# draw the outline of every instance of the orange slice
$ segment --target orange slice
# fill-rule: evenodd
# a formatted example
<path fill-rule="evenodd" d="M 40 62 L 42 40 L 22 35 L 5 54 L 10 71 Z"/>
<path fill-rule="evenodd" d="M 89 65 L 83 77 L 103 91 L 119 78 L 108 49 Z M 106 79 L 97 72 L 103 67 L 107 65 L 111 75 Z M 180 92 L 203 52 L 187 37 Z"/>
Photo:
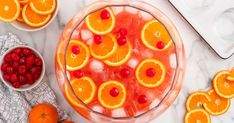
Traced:
<path fill-rule="evenodd" d="M 154 19 L 152 20 L 151 20 L 145 24 L 141 32 L 141 38 L 144 45 L 149 48 L 156 51 L 162 51 L 168 48 L 172 43 L 171 37 L 166 29 L 163 24 L 162 24 L 158 21 Z"/>
<path fill-rule="evenodd" d="M 57 47 L 56 59 L 60 68 L 60 69 L 64 70 L 64 66 L 63 66 L 62 62 L 64 59 L 64 51 L 63 51 L 66 46 L 65 42 L 66 43 L 65 41 L 61 41 L 63 42 L 59 43 L 58 48 Z"/>
<path fill-rule="evenodd" d="M 20 22 L 24 22 L 22 15 L 22 7 L 20 10 L 20 13 L 17 19 L 16 20 Z"/>
<path fill-rule="evenodd" d="M 67 64 L 66 66 L 68 70 L 75 70 L 80 69 L 85 66 L 88 62 L 90 56 L 89 49 L 85 44 L 78 40 L 71 40 L 67 48 L 66 55 L 66 64 Z M 74 49 L 80 50 L 79 51 L 75 51 L 78 53 L 74 53 Z"/>
<path fill-rule="evenodd" d="M 105 59 L 109 57 L 115 53 L 117 49 L 118 45 L 116 40 L 114 36 L 112 34 L 109 34 L 101 36 L 101 42 L 102 43 L 98 44 L 94 42 L 90 47 L 90 52 L 93 57 L 97 59 Z"/>
<path fill-rule="evenodd" d="M 184 120 L 186 120 L 183 122 L 188 123 L 210 123 L 211 121 L 209 114 L 203 109 L 195 109 L 191 111 L 186 113 Z"/>
<path fill-rule="evenodd" d="M 136 70 L 135 75 L 140 84 L 146 87 L 153 88 L 158 86 L 161 85 L 164 80 L 166 73 L 165 67 L 164 66 L 161 62 L 157 60 L 152 58 L 149 58 L 144 60 L 137 66 Z"/>
<path fill-rule="evenodd" d="M 111 9 L 110 8 L 106 8 L 101 10 L 100 10 L 93 13 L 87 16 L 85 21 L 87 26 L 93 33 L 102 35 L 105 34 L 106 34 L 112 31 L 115 25 L 115 17 Z M 108 11 L 110 15 L 111 16 L 107 19 L 102 19 L 101 17 L 101 13 L 104 11 Z"/>
<path fill-rule="evenodd" d="M 219 94 L 218 96 L 214 90 L 210 90 L 208 93 L 211 99 L 211 101 L 207 103 L 206 103 L 203 105 L 205 110 L 212 115 L 216 115 L 214 116 L 220 115 L 226 112 L 228 109 L 230 105 L 230 100 L 219 96 Z"/>
<path fill-rule="evenodd" d="M 35 12 L 42 15 L 46 15 L 50 14 L 55 11 L 56 5 L 56 0 L 30 0 L 30 6 L 34 12 Z"/>
<path fill-rule="evenodd" d="M 91 78 L 87 77 L 83 77 L 79 79 L 75 79 L 71 81 L 71 85 L 73 89 L 76 96 L 82 101 L 83 101 L 83 103 L 87 104 L 91 102 L 92 101 L 94 97 L 96 92 L 96 88 L 95 84 Z M 70 89 L 69 90 L 68 85 L 65 84 L 64 89 L 65 87 L 65 92 L 66 96 L 71 103 L 76 106 L 80 106 L 81 104 L 77 100 Z"/>
<path fill-rule="evenodd" d="M 112 81 L 108 81 L 100 85 L 99 89 L 98 90 L 98 99 L 102 106 L 103 106 L 110 109 L 115 109 L 120 107 L 124 104 L 126 97 L 126 90 L 124 86 L 124 85 L 117 81 L 111 80 Z M 112 92 L 114 88 L 115 89 L 119 92 L 117 94 L 113 96 L 111 92 L 111 90 Z"/>
<path fill-rule="evenodd" d="M 186 107 L 187 111 L 190 111 L 198 108 L 202 108 L 204 103 L 206 103 L 210 101 L 211 101 L 211 100 L 208 94 L 204 92 L 195 92 L 191 94 L 190 95 L 187 99 L 186 103 Z"/>
<path fill-rule="evenodd" d="M 29 0 L 19 0 L 19 2 L 21 5 L 25 5 L 29 3 Z"/>
<path fill-rule="evenodd" d="M 5 22 L 11 22 L 15 20 L 16 20 L 20 13 L 20 5 L 18 1 L 19 0 L 1 0 L 0 3 L 0 20 L 4 21 Z"/>
<path fill-rule="evenodd" d="M 217 73 L 214 78 L 213 81 L 213 85 L 214 89 L 218 95 L 224 98 L 233 98 L 234 96 L 234 82 L 229 81 L 227 78 L 229 75 L 229 71 L 222 71 L 218 73 Z"/>
<path fill-rule="evenodd" d="M 227 77 L 228 80 L 230 81 L 234 81 L 234 67 L 230 72 L 230 73 Z"/>
<path fill-rule="evenodd" d="M 122 65 L 128 61 L 131 56 L 132 52 L 132 46 L 130 42 L 128 41 L 126 44 L 119 46 L 118 47 L 114 54 L 109 57 L 108 58 L 104 60 L 104 63 L 110 66 L 118 66 Z"/>
<path fill-rule="evenodd" d="M 51 18 L 51 15 L 42 15 L 38 14 L 33 11 L 32 10 L 28 5 L 26 5 L 23 7 L 22 14 L 23 18 L 25 23 L 28 25 L 32 27 L 39 27 L 43 26 L 48 23 L 48 22 Z"/>

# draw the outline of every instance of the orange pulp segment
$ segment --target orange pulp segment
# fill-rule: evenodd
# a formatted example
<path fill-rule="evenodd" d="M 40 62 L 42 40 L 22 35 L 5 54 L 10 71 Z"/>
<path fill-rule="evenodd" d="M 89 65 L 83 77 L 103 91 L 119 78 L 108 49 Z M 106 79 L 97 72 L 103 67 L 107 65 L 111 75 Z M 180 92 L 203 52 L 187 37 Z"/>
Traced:
<path fill-rule="evenodd" d="M 234 96 L 234 82 L 229 81 L 227 78 L 230 74 L 229 71 L 222 71 L 218 73 L 217 73 L 214 78 L 213 81 L 213 85 L 214 89 L 218 95 L 224 98 L 233 98 Z"/>
<path fill-rule="evenodd" d="M 66 55 L 66 64 L 67 64 L 66 66 L 68 70 L 75 70 L 83 68 L 86 64 L 87 65 L 90 55 L 89 48 L 82 42 L 78 40 L 71 40 L 67 48 Z M 73 48 L 77 48 L 77 50 L 80 50 L 76 53 L 74 53 Z"/>
<path fill-rule="evenodd" d="M 212 100 L 210 99 L 209 95 L 205 92 L 195 92 L 191 94 L 190 95 L 187 99 L 186 103 L 186 107 L 187 111 L 190 111 L 198 108 L 202 108 L 204 103 L 206 103 Z"/>
<path fill-rule="evenodd" d="M 171 37 L 170 36 L 167 30 L 164 26 L 163 24 L 162 24 L 158 21 L 154 19 L 149 21 L 144 25 L 144 26 L 141 32 L 141 38 L 144 45 L 149 48 L 155 51 L 161 51 L 167 49 L 172 43 Z"/>
<path fill-rule="evenodd" d="M 46 15 L 50 14 L 55 11 L 56 5 L 56 0 L 30 0 L 30 6 L 34 12 L 35 12 L 42 15 Z"/>
<path fill-rule="evenodd" d="M 48 15 L 41 15 L 37 13 L 36 13 L 33 11 L 32 10 L 28 5 L 26 5 L 23 7 L 22 14 L 23 18 L 25 23 L 30 26 L 33 27 L 39 27 L 43 26 L 48 23 L 49 19 L 50 21 L 51 16 L 50 14 Z"/>
<path fill-rule="evenodd" d="M 152 58 L 149 58 L 144 60 L 137 66 L 136 70 L 135 75 L 140 84 L 146 87 L 153 88 L 161 85 L 164 80 L 166 73 L 165 67 L 164 66 L 161 62 L 157 60 Z M 151 70 L 150 69 L 155 72 L 155 74 L 151 76 L 147 75 L 147 71 Z"/>
<path fill-rule="evenodd" d="M 93 57 L 97 59 L 105 59 L 109 57 L 115 53 L 117 49 L 118 45 L 116 40 L 114 36 L 112 34 L 109 34 L 101 36 L 101 42 L 100 44 L 96 44 L 95 42 L 91 44 L 90 48 L 90 52 Z"/>
<path fill-rule="evenodd" d="M 183 122 L 188 123 L 210 123 L 211 121 L 209 114 L 203 109 L 195 109 L 193 110 L 192 110 L 186 113 L 184 120 L 186 120 Z"/>
<path fill-rule="evenodd" d="M 103 106 L 110 109 L 115 109 L 120 107 L 124 104 L 126 97 L 126 90 L 124 86 L 124 85 L 117 81 L 111 80 L 106 82 L 105 82 L 102 84 L 100 86 L 98 90 L 98 99 L 102 106 Z M 116 96 L 112 96 L 110 93 L 110 91 L 114 88 L 118 90 L 118 95 Z"/>
<path fill-rule="evenodd" d="M 91 31 L 96 34 L 98 34 L 103 35 L 108 33 L 112 31 L 115 25 L 115 16 L 110 8 L 107 8 L 94 12 L 87 16 L 85 21 L 87 26 L 89 29 Z M 110 18 L 106 19 L 102 19 L 100 15 L 103 10 L 107 10 L 109 12 L 110 16 Z"/>
<path fill-rule="evenodd" d="M 210 114 L 213 115 L 218 116 L 216 115 L 220 115 L 226 112 L 228 109 L 230 105 L 230 100 L 219 96 L 220 95 L 216 94 L 216 93 L 213 89 L 208 92 L 208 93 L 211 99 L 211 101 L 206 103 L 203 105 L 205 110 Z"/>
<path fill-rule="evenodd" d="M 20 5 L 18 1 L 19 0 L 1 0 L 0 3 L 0 20 L 4 21 L 5 22 L 11 22 L 17 19 L 20 13 Z"/>
<path fill-rule="evenodd" d="M 132 46 L 130 42 L 128 40 L 127 43 L 123 45 L 119 46 L 118 47 L 115 53 L 111 56 L 104 60 L 104 63 L 110 66 L 118 66 L 122 65 L 128 61 L 131 56 L 132 52 Z"/>

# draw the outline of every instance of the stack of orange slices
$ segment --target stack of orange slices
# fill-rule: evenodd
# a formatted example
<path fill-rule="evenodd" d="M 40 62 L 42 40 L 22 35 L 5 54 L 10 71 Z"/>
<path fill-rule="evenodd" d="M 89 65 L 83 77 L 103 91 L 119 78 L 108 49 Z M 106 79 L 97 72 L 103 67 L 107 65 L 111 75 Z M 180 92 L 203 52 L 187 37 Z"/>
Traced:
<path fill-rule="evenodd" d="M 210 117 L 208 114 L 215 116 L 217 116 L 223 114 L 227 111 L 230 106 L 231 100 L 234 96 L 234 68 L 230 71 L 224 70 L 217 73 L 214 77 L 212 81 L 213 89 L 212 89 L 207 92 L 195 92 L 191 94 L 190 95 L 187 99 L 186 104 L 186 108 L 188 112 L 186 113 L 185 118 L 185 123 L 194 123 L 194 121 L 198 121 L 201 123 L 210 123 Z"/>
<path fill-rule="evenodd" d="M 1 20 L 5 22 L 12 22 L 16 20 L 16 21 L 24 23 L 29 26 L 34 28 L 41 27 L 48 23 L 52 16 L 52 15 L 56 8 L 56 0 L 1 0 L 0 3 L 0 20 Z"/>

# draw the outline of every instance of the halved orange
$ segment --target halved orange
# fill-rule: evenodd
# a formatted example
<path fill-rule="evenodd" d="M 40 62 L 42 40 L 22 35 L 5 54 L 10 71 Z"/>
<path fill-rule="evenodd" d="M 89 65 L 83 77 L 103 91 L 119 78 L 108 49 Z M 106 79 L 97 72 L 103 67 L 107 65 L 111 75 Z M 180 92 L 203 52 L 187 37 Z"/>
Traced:
<path fill-rule="evenodd" d="M 225 71 L 227 70 L 223 71 L 222 71 L 216 74 L 213 80 L 213 85 L 214 89 L 218 95 L 224 98 L 233 98 L 234 96 L 234 82 L 229 81 L 227 78 L 229 75 L 230 74 L 229 71 Z"/>
<path fill-rule="evenodd" d="M 102 106 L 103 106 L 110 109 L 115 109 L 120 107 L 124 104 L 126 97 L 126 90 L 123 84 L 117 81 L 111 80 L 106 82 L 105 82 L 99 86 L 98 93 L 98 99 Z M 111 95 L 112 88 L 113 89 L 117 89 L 118 93 L 115 96 Z"/>
<path fill-rule="evenodd" d="M 87 65 L 90 55 L 89 48 L 82 42 L 78 40 L 71 40 L 67 48 L 66 55 L 66 66 L 68 70 L 75 70 L 83 68 L 86 64 Z M 73 48 L 77 48 L 79 51 L 79 53 L 74 53 Z"/>
<path fill-rule="evenodd" d="M 90 15 L 87 16 L 85 21 L 87 26 L 93 33 L 103 35 L 108 33 L 112 31 L 115 25 L 115 16 L 110 8 L 105 8 L 101 10 L 100 10 L 90 14 Z M 102 19 L 101 16 L 102 11 L 106 10 L 109 12 L 110 16 L 108 19 Z"/>
<path fill-rule="evenodd" d="M 21 5 L 25 5 L 29 3 L 29 0 L 19 0 L 19 2 Z"/>
<path fill-rule="evenodd" d="M 104 63 L 110 66 L 119 66 L 124 64 L 128 61 L 131 56 L 132 52 L 132 46 L 130 42 L 128 40 L 127 43 L 123 45 L 119 46 L 118 47 L 114 54 L 109 57 L 108 58 L 104 60 Z"/>
<path fill-rule="evenodd" d="M 87 104 L 91 102 L 92 101 L 94 97 L 96 92 L 96 88 L 95 84 L 91 78 L 87 77 L 83 77 L 79 79 L 75 79 L 71 81 L 71 85 L 73 90 L 74 90 L 75 95 L 82 101 L 83 101 L 83 103 Z M 64 87 L 66 96 L 71 103 L 76 106 L 80 106 L 81 105 L 77 99 L 75 97 L 72 92 L 68 87 L 69 86 L 65 84 L 65 86 Z"/>
<path fill-rule="evenodd" d="M 188 123 L 210 123 L 211 121 L 209 114 L 203 109 L 195 109 L 193 110 L 192 110 L 186 113 L 184 120 L 186 120 L 183 122 Z"/>
<path fill-rule="evenodd" d="M 149 21 L 144 25 L 144 26 L 141 32 L 141 38 L 144 45 L 149 48 L 155 51 L 162 51 L 166 49 L 172 44 L 172 40 L 167 30 L 164 26 L 163 24 L 158 21 L 154 19 Z"/>
<path fill-rule="evenodd" d="M 233 70 L 231 70 L 229 75 L 227 76 L 227 80 L 232 81 L 234 81 L 234 68 L 231 69 Z"/>
<path fill-rule="evenodd" d="M 164 66 L 161 62 L 157 60 L 152 58 L 149 58 L 144 60 L 137 66 L 136 70 L 135 75 L 140 84 L 146 87 L 150 88 L 154 88 L 161 85 L 163 82 L 166 75 L 166 71 Z"/>
<path fill-rule="evenodd" d="M 90 52 L 93 57 L 97 59 L 105 59 L 109 57 L 115 53 L 118 47 L 117 41 L 116 40 L 114 36 L 115 35 L 109 34 L 101 36 L 101 42 L 100 44 L 96 44 L 95 42 L 91 44 L 90 48 Z"/>
<path fill-rule="evenodd" d="M 42 15 L 46 15 L 50 14 L 55 11 L 56 5 L 56 0 L 30 0 L 30 6 L 34 12 L 35 12 Z"/>
<path fill-rule="evenodd" d="M 219 96 L 213 89 L 208 92 L 208 93 L 211 99 L 211 101 L 206 103 L 203 105 L 205 110 L 210 114 L 213 115 L 218 116 L 216 115 L 220 115 L 226 112 L 230 106 L 230 100 Z"/>
<path fill-rule="evenodd" d="M 1 0 L 0 3 L 0 20 L 4 21 L 5 22 L 11 22 L 15 20 L 16 20 L 20 13 L 20 5 L 18 1 L 19 0 Z"/>
<path fill-rule="evenodd" d="M 30 26 L 33 27 L 39 27 L 43 26 L 48 23 L 51 18 L 51 17 L 50 13 L 49 15 L 41 15 L 37 13 L 36 13 L 33 11 L 32 10 L 28 5 L 26 5 L 23 7 L 22 14 L 23 18 L 25 23 Z"/>
<path fill-rule="evenodd" d="M 187 99 L 186 103 L 186 107 L 187 111 L 190 111 L 198 108 L 202 108 L 204 103 L 206 103 L 212 100 L 210 99 L 209 95 L 205 92 L 195 92 L 191 94 L 190 95 Z"/>

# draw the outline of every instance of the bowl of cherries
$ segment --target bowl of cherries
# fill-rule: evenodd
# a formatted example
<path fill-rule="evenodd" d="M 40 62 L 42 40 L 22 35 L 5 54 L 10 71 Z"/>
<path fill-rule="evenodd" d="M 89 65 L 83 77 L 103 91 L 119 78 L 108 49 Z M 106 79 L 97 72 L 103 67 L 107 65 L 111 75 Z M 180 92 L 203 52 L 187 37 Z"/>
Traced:
<path fill-rule="evenodd" d="M 0 72 L 0 76 L 4 84 L 10 88 L 17 91 L 26 91 L 31 89 L 35 87 L 40 83 L 44 76 L 45 70 L 45 64 L 43 58 L 38 51 L 28 46 L 24 46 L 20 45 L 19 46 L 13 47 L 7 50 L 1 57 L 0 62 L 1 68 Z"/>

